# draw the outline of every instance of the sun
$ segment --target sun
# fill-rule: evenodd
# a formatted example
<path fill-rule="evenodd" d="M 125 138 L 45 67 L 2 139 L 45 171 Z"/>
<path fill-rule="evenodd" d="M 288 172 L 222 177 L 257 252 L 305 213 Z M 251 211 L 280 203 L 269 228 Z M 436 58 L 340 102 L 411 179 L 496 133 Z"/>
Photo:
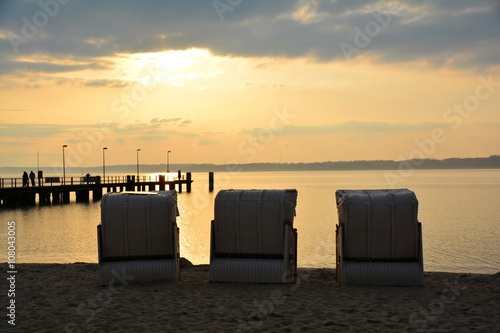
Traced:
<path fill-rule="evenodd" d="M 130 54 L 119 54 L 116 66 L 122 78 L 131 81 L 146 85 L 161 84 L 177 86 L 183 86 L 189 82 L 207 75 L 207 68 L 210 68 L 210 63 L 213 57 L 209 50 L 203 49 L 193 48 L 184 50 L 171 50 L 159 52 L 138 53 Z"/>

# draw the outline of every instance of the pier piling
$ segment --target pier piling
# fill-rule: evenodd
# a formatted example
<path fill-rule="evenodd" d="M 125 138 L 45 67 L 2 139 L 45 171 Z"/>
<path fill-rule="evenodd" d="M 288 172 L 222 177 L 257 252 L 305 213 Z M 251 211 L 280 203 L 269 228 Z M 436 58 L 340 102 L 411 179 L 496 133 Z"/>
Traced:
<path fill-rule="evenodd" d="M 89 201 L 89 191 L 84 189 L 80 190 L 77 190 L 75 191 L 76 195 L 76 202 L 84 203 L 88 203 Z M 69 203 L 69 198 L 68 201 Z"/>
<path fill-rule="evenodd" d="M 59 204 L 61 200 L 61 197 L 59 192 L 53 192 L 52 195 L 52 202 L 55 204 Z"/>
<path fill-rule="evenodd" d="M 159 178 L 159 190 L 161 191 L 165 190 L 165 177 L 164 175 L 160 175 Z"/>
<path fill-rule="evenodd" d="M 209 172 L 209 192 L 213 192 L 214 188 L 214 172 Z"/>
<path fill-rule="evenodd" d="M 70 194 L 69 190 L 62 192 L 62 199 L 63 203 L 70 203 Z"/>
<path fill-rule="evenodd" d="M 191 172 L 187 172 L 186 175 L 186 181 L 187 179 L 186 186 L 186 190 L 189 194 L 191 191 L 191 182 L 192 184 L 191 176 Z"/>
<path fill-rule="evenodd" d="M 42 191 L 40 192 L 39 193 L 39 204 L 42 205 L 46 205 L 50 204 L 50 195 L 51 193 L 47 191 Z"/>

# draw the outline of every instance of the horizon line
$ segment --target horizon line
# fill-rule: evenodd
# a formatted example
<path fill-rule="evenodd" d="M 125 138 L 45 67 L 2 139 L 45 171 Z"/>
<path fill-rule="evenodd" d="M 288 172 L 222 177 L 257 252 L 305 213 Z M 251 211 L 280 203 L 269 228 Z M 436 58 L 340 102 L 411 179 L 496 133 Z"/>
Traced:
<path fill-rule="evenodd" d="M 197 163 L 193 162 L 179 163 L 171 163 L 170 166 L 180 166 L 184 165 L 197 166 L 203 166 L 208 165 L 218 167 L 233 165 L 243 166 L 246 165 L 308 165 L 332 163 L 348 163 L 371 162 L 382 162 L 401 163 L 411 161 L 432 161 L 434 162 L 452 160 L 465 160 L 478 159 L 482 160 L 494 158 L 500 158 L 500 155 L 493 154 L 487 157 L 450 157 L 441 159 L 429 158 L 419 158 L 400 160 L 383 159 L 369 160 L 344 160 L 332 161 L 300 162 L 264 162 L 242 163 L 224 163 L 220 164 L 212 163 Z M 102 168 L 102 165 L 96 165 L 92 166 L 66 166 L 67 169 L 88 168 Z M 136 164 L 111 164 L 106 166 L 106 168 L 117 167 L 125 167 L 136 166 Z M 167 166 L 167 163 L 149 164 L 140 163 L 140 166 Z M 25 168 L 25 166 L 0 166 L 0 169 L 11 168 Z M 41 166 L 38 168 L 53 168 L 53 166 Z"/>

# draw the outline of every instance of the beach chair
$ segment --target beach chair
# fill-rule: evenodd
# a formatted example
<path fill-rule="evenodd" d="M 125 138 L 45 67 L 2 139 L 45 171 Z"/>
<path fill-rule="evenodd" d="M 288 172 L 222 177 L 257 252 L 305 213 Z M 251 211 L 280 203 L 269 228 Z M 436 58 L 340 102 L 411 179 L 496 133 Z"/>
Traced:
<path fill-rule="evenodd" d="M 336 190 L 336 201 L 338 212 L 339 223 L 336 230 L 336 271 L 338 281 L 342 284 L 369 285 L 423 285 L 423 267 L 422 234 L 421 223 L 417 221 L 418 203 L 414 192 L 406 189 L 391 189 L 387 190 Z"/>
<path fill-rule="evenodd" d="M 179 249 L 179 229 L 175 221 L 178 215 L 177 202 L 177 192 L 173 191 L 107 193 L 102 197 L 101 206 L 101 224 L 97 226 L 99 271 L 99 284 L 103 286 L 119 283 L 117 279 L 123 282 L 123 276 L 129 277 L 126 283 L 145 282 L 157 280 L 178 280 L 180 276 L 179 262 L 180 258 Z"/>
<path fill-rule="evenodd" d="M 215 199 L 214 213 L 215 217 L 211 224 L 210 281 L 227 282 L 291 283 L 296 281 L 297 258 L 296 254 L 297 242 L 297 231 L 293 226 L 297 196 L 297 192 L 294 188 L 289 190 L 220 190 Z"/>

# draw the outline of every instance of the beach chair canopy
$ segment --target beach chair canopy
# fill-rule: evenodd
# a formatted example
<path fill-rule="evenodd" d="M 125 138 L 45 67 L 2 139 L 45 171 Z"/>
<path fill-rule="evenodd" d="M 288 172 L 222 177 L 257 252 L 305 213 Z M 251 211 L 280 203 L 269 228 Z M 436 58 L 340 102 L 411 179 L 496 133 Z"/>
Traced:
<path fill-rule="evenodd" d="M 289 283 L 295 281 L 297 260 L 296 255 L 297 233 L 293 226 L 297 196 L 297 190 L 222 190 L 216 195 L 214 211 L 215 218 L 212 222 L 211 237 L 210 281 L 260 282 L 269 283 Z"/>
<path fill-rule="evenodd" d="M 340 224 L 344 226 L 344 255 L 346 259 L 403 260 L 417 259 L 419 254 L 418 237 L 418 202 L 414 193 L 406 189 L 398 189 L 394 190 L 337 190 L 336 197 Z"/>
<path fill-rule="evenodd" d="M 215 221 L 214 225 L 216 252 L 216 256 L 283 256 L 285 224 L 293 225 L 297 195 L 297 190 L 222 190 L 217 195 L 215 202 Z"/>
<path fill-rule="evenodd" d="M 173 230 L 172 225 L 176 225 L 177 207 L 177 195 L 175 191 L 162 191 L 158 192 L 132 192 L 110 193 L 103 196 L 101 203 L 101 213 L 103 248 L 103 255 L 106 260 L 129 258 L 172 258 L 175 254 L 175 250 L 171 241 Z"/>
<path fill-rule="evenodd" d="M 367 284 L 380 282 L 398 284 L 419 284 L 423 279 L 421 225 L 418 221 L 418 203 L 415 193 L 407 189 L 379 189 L 374 190 L 336 190 L 336 202 L 338 210 L 339 225 L 337 243 L 337 265 L 345 281 L 351 279 Z"/>
<path fill-rule="evenodd" d="M 128 275 L 134 277 L 134 282 L 143 282 L 157 280 L 176 280 L 180 279 L 179 260 L 179 229 L 176 223 L 177 211 L 177 193 L 173 191 L 161 191 L 157 192 L 132 192 L 108 193 L 103 196 L 101 203 L 101 224 L 97 227 L 99 263 L 99 285 L 104 286 L 113 281 L 115 272 L 126 271 Z"/>

